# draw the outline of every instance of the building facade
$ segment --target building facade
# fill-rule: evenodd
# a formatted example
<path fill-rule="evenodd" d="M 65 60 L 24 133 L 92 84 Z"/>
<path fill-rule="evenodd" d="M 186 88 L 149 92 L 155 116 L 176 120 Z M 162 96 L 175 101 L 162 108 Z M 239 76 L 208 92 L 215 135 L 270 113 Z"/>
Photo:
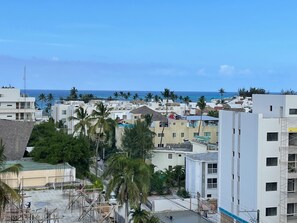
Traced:
<path fill-rule="evenodd" d="M 221 213 L 221 222 L 279 222 L 284 223 L 297 221 L 297 188 L 296 184 L 297 174 L 296 164 L 297 160 L 297 96 L 291 95 L 253 95 L 253 113 L 246 113 L 226 111 L 220 111 L 219 140 L 219 209 Z"/>
<path fill-rule="evenodd" d="M 1 88 L 0 89 L 0 119 L 14 120 L 29 121 L 35 121 L 35 98 L 33 97 L 28 97 L 25 95 L 21 95 L 20 90 L 12 87 L 3 87 Z"/>

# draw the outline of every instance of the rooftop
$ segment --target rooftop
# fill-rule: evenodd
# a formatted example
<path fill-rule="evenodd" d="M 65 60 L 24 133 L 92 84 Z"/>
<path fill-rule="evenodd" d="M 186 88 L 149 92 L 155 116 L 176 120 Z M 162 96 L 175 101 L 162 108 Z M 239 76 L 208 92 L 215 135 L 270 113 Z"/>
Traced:
<path fill-rule="evenodd" d="M 20 160 L 18 161 L 8 161 L 6 162 L 6 166 L 11 166 L 15 164 L 20 164 L 23 166 L 22 171 L 46 170 L 59 169 L 67 169 L 72 167 L 67 163 L 63 164 L 58 164 L 54 165 L 46 163 L 41 163 L 35 162 L 31 160 Z"/>
<path fill-rule="evenodd" d="M 188 157 L 196 161 L 218 161 L 218 152 L 210 152 L 206 153 L 200 153 L 187 155 L 187 157 Z"/>
<path fill-rule="evenodd" d="M 210 116 L 204 116 L 203 114 L 202 119 L 202 121 L 219 121 L 219 118 L 217 118 Z M 186 116 L 186 120 L 191 121 L 200 121 L 201 117 L 202 116 Z"/>

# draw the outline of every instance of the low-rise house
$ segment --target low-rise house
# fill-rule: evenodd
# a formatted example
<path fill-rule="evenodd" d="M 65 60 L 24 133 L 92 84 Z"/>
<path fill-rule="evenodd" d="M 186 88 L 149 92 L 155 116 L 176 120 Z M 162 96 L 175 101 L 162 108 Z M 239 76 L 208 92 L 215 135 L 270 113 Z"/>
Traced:
<path fill-rule="evenodd" d="M 218 152 L 207 152 L 209 153 L 187 154 L 186 157 L 186 189 L 192 196 L 196 196 L 198 192 L 202 198 L 218 198 L 218 192 L 217 188 L 218 184 L 218 174 L 217 176 L 218 170 L 217 171 L 218 163 Z"/>

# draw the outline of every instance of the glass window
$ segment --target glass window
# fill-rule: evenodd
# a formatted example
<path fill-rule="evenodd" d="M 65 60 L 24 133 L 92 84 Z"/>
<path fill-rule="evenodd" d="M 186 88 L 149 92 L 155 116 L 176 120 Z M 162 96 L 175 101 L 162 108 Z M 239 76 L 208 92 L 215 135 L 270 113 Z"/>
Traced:
<path fill-rule="evenodd" d="M 208 164 L 208 174 L 216 174 L 217 172 L 217 164 Z"/>
<path fill-rule="evenodd" d="M 269 207 L 271 208 L 266 208 L 266 216 L 276 216 L 277 214 L 277 207 Z"/>
<path fill-rule="evenodd" d="M 208 179 L 207 180 L 207 187 L 208 189 L 212 189 L 217 188 L 217 178 L 210 178 Z"/>
<path fill-rule="evenodd" d="M 168 159 L 172 159 L 172 154 L 168 154 Z"/>
<path fill-rule="evenodd" d="M 267 141 L 278 141 L 278 132 L 270 132 L 268 133 L 267 134 Z"/>
<path fill-rule="evenodd" d="M 158 133 L 158 137 L 164 137 L 164 133 Z"/>
<path fill-rule="evenodd" d="M 174 139 L 176 137 L 176 133 L 173 133 L 172 136 Z"/>
<path fill-rule="evenodd" d="M 204 136 L 206 137 L 210 137 L 211 136 L 211 132 L 204 132 Z"/>
<path fill-rule="evenodd" d="M 297 113 L 297 109 L 296 108 L 294 109 L 289 109 L 289 114 L 292 115 L 296 115 Z"/>
<path fill-rule="evenodd" d="M 62 110 L 62 115 L 66 115 L 66 110 Z"/>
<path fill-rule="evenodd" d="M 269 157 L 267 158 L 266 159 L 266 166 L 277 166 L 278 164 L 278 158 L 276 157 Z"/>
<path fill-rule="evenodd" d="M 277 182 L 268 182 L 270 183 L 266 183 L 266 191 L 276 191 L 277 189 Z"/>
<path fill-rule="evenodd" d="M 184 133 L 181 133 L 181 137 L 184 137 Z"/>

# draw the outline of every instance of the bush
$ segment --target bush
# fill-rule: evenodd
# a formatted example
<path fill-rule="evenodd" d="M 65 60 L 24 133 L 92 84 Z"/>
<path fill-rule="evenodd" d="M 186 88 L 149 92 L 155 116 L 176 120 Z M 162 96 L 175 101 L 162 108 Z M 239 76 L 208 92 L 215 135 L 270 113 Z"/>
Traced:
<path fill-rule="evenodd" d="M 188 191 L 184 189 L 181 189 L 177 191 L 177 195 L 183 198 L 190 198 L 190 195 Z"/>

